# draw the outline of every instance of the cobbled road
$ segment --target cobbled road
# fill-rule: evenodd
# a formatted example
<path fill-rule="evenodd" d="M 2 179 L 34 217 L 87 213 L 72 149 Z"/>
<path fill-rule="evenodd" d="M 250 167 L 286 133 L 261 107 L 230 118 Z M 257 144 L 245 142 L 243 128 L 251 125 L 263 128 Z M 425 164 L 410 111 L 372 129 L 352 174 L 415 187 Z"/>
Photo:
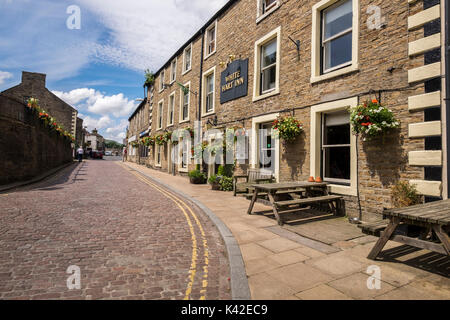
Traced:
<path fill-rule="evenodd" d="M 224 244 L 216 228 L 203 212 L 192 203 L 173 194 L 128 168 L 123 166 L 121 162 L 93 160 L 73 165 L 41 183 L 0 194 L 0 299 L 209 299 L 230 299 L 229 278 L 229 267 Z M 68 284 L 76 284 L 68 270 L 71 265 L 80 269 L 80 289 L 69 289 Z"/>

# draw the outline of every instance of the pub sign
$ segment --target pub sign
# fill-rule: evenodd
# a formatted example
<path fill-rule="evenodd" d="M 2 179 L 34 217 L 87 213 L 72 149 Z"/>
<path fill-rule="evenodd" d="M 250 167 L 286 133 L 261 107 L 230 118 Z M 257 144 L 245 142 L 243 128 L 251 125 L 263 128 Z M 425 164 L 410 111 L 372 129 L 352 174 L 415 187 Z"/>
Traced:
<path fill-rule="evenodd" d="M 244 60 L 236 60 L 229 64 L 227 68 L 221 74 L 220 101 L 221 104 L 248 95 L 248 59 Z"/>

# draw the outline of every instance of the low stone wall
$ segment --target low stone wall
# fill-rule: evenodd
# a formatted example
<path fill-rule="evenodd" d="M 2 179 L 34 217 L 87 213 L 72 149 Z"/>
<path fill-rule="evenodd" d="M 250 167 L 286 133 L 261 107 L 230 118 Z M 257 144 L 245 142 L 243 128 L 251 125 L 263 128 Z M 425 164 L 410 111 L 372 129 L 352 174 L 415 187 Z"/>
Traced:
<path fill-rule="evenodd" d="M 39 175 L 46 171 L 72 161 L 73 152 L 69 141 L 55 132 L 51 132 L 25 104 L 12 98 L 0 95 L 0 185 L 29 179 Z"/>

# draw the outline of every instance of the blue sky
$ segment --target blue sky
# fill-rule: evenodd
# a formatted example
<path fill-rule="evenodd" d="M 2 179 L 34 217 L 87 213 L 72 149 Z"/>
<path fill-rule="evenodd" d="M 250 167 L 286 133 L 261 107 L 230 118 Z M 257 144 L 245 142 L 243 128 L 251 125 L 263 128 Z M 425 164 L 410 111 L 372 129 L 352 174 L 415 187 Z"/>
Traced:
<path fill-rule="evenodd" d="M 124 137 L 128 118 L 139 103 L 136 99 L 144 97 L 143 83 L 145 69 L 156 70 L 212 16 L 228 0 L 70 0 L 0 0 L 0 92 L 20 83 L 22 70 L 47 74 L 47 88 L 78 109 L 80 114 L 89 130 L 96 128 L 108 139 L 119 141 Z M 80 8 L 80 29 L 69 29 L 66 23 L 71 15 L 66 9 L 73 4 Z"/>

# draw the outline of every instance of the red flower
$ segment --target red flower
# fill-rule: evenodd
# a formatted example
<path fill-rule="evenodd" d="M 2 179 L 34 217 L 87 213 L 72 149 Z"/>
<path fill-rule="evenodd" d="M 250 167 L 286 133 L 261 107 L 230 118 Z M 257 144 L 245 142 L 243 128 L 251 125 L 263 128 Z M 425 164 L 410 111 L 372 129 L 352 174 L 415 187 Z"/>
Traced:
<path fill-rule="evenodd" d="M 372 102 L 373 103 L 378 104 L 378 100 L 377 99 L 373 99 Z"/>

